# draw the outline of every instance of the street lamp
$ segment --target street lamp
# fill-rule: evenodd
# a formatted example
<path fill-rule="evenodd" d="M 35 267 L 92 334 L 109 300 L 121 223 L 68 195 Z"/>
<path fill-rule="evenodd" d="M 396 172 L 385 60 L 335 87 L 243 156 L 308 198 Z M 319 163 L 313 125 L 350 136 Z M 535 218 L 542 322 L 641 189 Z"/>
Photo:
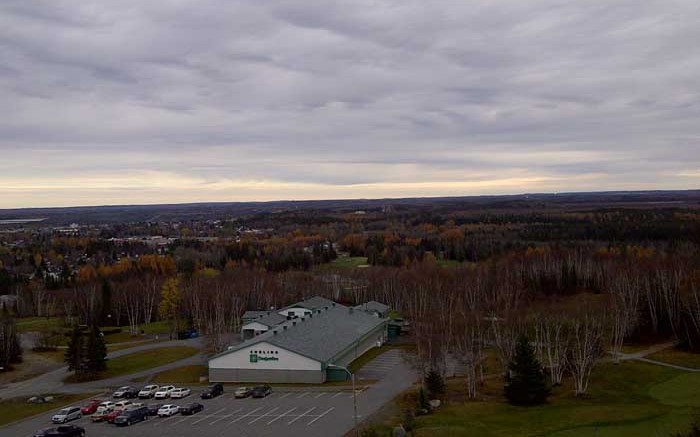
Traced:
<path fill-rule="evenodd" d="M 355 381 L 355 375 L 346 367 L 341 366 L 332 364 L 328 364 L 327 367 L 337 368 L 345 371 L 351 378 L 352 384 L 353 398 L 354 418 L 354 422 L 355 434 L 359 437 L 358 421 L 357 408 L 357 403 Z"/>

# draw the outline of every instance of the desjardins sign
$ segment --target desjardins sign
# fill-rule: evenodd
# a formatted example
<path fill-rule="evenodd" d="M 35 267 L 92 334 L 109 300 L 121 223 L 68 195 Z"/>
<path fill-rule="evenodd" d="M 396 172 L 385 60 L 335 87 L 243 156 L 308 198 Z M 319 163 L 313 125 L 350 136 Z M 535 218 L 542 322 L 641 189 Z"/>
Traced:
<path fill-rule="evenodd" d="M 256 354 L 250 354 L 249 358 L 251 363 L 256 363 L 260 361 L 279 361 L 279 357 L 269 356 L 263 356 Z"/>

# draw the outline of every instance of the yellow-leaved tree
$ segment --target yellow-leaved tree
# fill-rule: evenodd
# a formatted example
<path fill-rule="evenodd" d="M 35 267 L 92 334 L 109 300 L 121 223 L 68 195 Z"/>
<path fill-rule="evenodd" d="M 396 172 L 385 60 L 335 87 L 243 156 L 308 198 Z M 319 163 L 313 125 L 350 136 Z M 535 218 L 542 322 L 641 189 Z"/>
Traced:
<path fill-rule="evenodd" d="M 170 339 L 173 339 L 173 333 L 177 338 L 178 326 L 178 319 L 180 307 L 182 299 L 182 294 L 180 288 L 180 283 L 178 278 L 170 278 L 164 282 L 161 291 L 161 301 L 159 307 L 159 313 L 161 318 L 168 321 L 170 325 Z"/>

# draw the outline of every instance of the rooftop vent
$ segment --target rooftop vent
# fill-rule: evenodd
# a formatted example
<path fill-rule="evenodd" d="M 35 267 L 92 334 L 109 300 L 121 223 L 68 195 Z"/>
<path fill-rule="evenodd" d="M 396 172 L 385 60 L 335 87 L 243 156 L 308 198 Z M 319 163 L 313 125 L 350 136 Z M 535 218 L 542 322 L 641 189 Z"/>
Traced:
<path fill-rule="evenodd" d="M 353 307 L 349 307 L 348 310 L 349 314 L 353 314 L 354 313 L 354 309 Z"/>
<path fill-rule="evenodd" d="M 333 307 L 337 306 L 336 305 L 336 303 L 334 302 L 330 305 Z"/>
<path fill-rule="evenodd" d="M 283 326 L 283 330 L 287 330 L 289 328 L 286 326 L 287 325 Z"/>
<path fill-rule="evenodd" d="M 292 326 L 296 326 L 297 322 L 295 321 L 293 321 L 292 324 Z"/>
<path fill-rule="evenodd" d="M 273 335 L 277 335 L 278 331 L 277 333 L 277 330 L 273 330 L 272 333 L 273 331 Z"/>

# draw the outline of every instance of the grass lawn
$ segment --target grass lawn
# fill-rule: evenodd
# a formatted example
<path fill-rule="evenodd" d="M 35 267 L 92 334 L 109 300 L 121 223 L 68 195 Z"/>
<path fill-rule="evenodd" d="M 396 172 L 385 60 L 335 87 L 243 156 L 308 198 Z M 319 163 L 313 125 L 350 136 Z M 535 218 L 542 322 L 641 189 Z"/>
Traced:
<path fill-rule="evenodd" d="M 118 343 L 114 344 L 110 343 L 107 344 L 107 349 L 108 353 L 114 352 L 120 350 L 132 348 L 145 345 L 159 342 L 161 340 L 144 340 L 142 341 L 133 341 L 126 343 Z"/>
<path fill-rule="evenodd" d="M 349 269 L 356 268 L 362 266 L 366 266 L 368 261 L 367 257 L 358 257 L 342 256 L 325 265 L 330 267 L 337 268 Z"/>
<path fill-rule="evenodd" d="M 199 349 L 192 347 L 177 346 L 173 347 L 166 347 L 133 353 L 118 357 L 107 361 L 107 370 L 99 375 L 99 379 L 105 379 L 140 372 L 184 359 L 199 353 Z M 76 382 L 70 375 L 65 382 Z"/>
<path fill-rule="evenodd" d="M 26 317 L 24 318 L 18 318 L 16 322 L 17 330 L 21 333 L 36 331 L 41 331 L 47 329 L 55 329 L 57 330 L 63 328 L 61 318 L 53 317 L 49 318 L 45 317 Z"/>
<path fill-rule="evenodd" d="M 444 259 L 438 259 L 437 261 L 436 259 L 436 264 L 442 267 L 449 268 L 455 268 L 460 266 L 464 264 L 465 263 L 456 260 Z"/>
<path fill-rule="evenodd" d="M 646 358 L 654 360 L 677 365 L 691 368 L 700 369 L 700 354 L 698 353 L 687 352 L 672 347 L 647 356 Z"/>
<path fill-rule="evenodd" d="M 204 377 L 208 376 L 208 368 L 204 365 L 190 365 L 173 369 L 158 373 L 151 381 L 154 383 L 200 383 L 200 377 Z"/>
<path fill-rule="evenodd" d="M 451 395 L 448 403 L 436 413 L 417 419 L 418 429 L 417 436 L 500 436 L 554 436 L 559 437 L 598 436 L 602 437 L 651 436 L 669 436 L 672 432 L 681 431 L 690 423 L 694 408 L 700 407 L 700 374 L 692 374 L 638 362 L 627 362 L 617 365 L 609 363 L 599 365 L 593 376 L 588 396 L 580 399 L 574 398 L 570 381 L 555 389 L 547 405 L 527 408 L 511 406 L 504 402 L 502 394 L 502 382 L 499 377 L 488 381 L 481 393 L 485 400 L 477 402 L 465 402 L 463 381 L 455 380 L 450 381 Z"/>
<path fill-rule="evenodd" d="M 93 394 L 60 394 L 55 396 L 54 402 L 42 404 L 31 404 L 27 403 L 27 397 L 16 398 L 0 401 L 0 426 L 4 425 L 33 416 L 39 414 L 51 411 L 52 412 L 69 405 L 80 405 L 82 400 L 93 396 Z"/>

